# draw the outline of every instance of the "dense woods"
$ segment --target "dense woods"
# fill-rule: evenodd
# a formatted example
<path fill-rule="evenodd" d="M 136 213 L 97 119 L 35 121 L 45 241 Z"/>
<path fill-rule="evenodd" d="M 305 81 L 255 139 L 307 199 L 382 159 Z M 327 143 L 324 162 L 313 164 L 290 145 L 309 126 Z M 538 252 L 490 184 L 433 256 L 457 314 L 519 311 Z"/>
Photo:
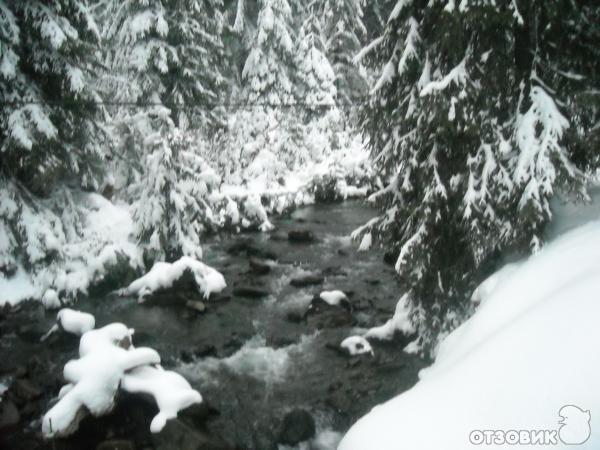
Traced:
<path fill-rule="evenodd" d="M 409 294 L 413 320 L 425 345 L 457 325 L 470 311 L 469 297 L 478 280 L 494 269 L 500 253 L 537 251 L 544 243 L 544 226 L 552 217 L 551 199 L 559 194 L 570 200 L 586 200 L 586 182 L 598 165 L 599 105 L 600 11 L 593 1 L 485 0 L 411 0 L 363 2 L 359 0 L 125 0 L 56 0 L 52 2 L 0 0 L 0 269 L 6 278 L 18 271 L 29 273 L 41 296 L 49 288 L 73 295 L 86 290 L 106 267 L 125 257 L 134 268 L 184 255 L 201 258 L 202 233 L 228 226 L 268 228 L 267 212 L 279 212 L 304 201 L 286 177 L 313 164 L 325 164 L 328 172 L 303 185 L 311 195 L 330 188 L 323 198 L 345 198 L 364 184 L 382 213 L 356 233 L 388 247 Z M 90 192 L 101 193 L 112 202 L 129 206 L 140 256 L 114 243 L 110 237 L 86 234 L 85 215 L 89 208 L 80 196 Z M 371 158 L 348 169 L 354 149 L 367 147 Z M 81 278 L 74 260 L 89 266 L 91 257 L 101 267 Z M 110 257 L 103 251 L 112 244 Z"/>

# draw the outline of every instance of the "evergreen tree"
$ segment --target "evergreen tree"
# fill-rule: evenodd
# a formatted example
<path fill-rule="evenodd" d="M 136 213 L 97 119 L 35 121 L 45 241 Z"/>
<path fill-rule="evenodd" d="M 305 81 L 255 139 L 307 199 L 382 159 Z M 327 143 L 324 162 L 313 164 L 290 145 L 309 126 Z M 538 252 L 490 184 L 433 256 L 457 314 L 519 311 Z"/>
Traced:
<path fill-rule="evenodd" d="M 264 104 L 272 106 L 284 105 L 293 103 L 295 98 L 293 90 L 294 84 L 290 74 L 290 68 L 292 67 L 294 46 L 293 42 L 292 11 L 287 0 L 261 0 L 261 9 L 258 16 L 257 27 L 253 44 L 244 66 L 242 74 L 244 83 L 244 97 L 249 104 Z"/>
<path fill-rule="evenodd" d="M 173 261 L 184 255 L 202 259 L 202 251 L 199 239 L 205 230 L 213 225 L 212 209 L 207 199 L 219 180 L 215 173 L 199 155 L 198 148 L 198 141 L 189 134 L 183 134 L 180 130 L 176 129 L 165 139 L 158 133 L 148 138 L 145 164 L 146 170 L 145 176 L 137 183 L 131 186 L 130 191 L 136 199 L 133 206 L 133 213 L 137 228 L 137 236 L 144 250 L 144 256 L 147 263 L 162 260 Z"/>
<path fill-rule="evenodd" d="M 296 54 L 296 66 L 301 87 L 300 96 L 307 105 L 309 110 L 314 110 L 313 105 L 330 107 L 335 105 L 336 90 L 334 85 L 335 75 L 332 67 L 325 53 L 325 45 L 317 10 L 314 2 L 307 8 L 306 17 L 300 29 Z"/>
<path fill-rule="evenodd" d="M 203 179 L 209 169 L 199 155 L 204 140 L 224 123 L 224 108 L 218 105 L 223 100 L 220 93 L 227 83 L 222 71 L 224 64 L 224 49 L 221 39 L 223 21 L 221 0 L 191 0 L 151 1 L 129 0 L 124 2 L 113 2 L 104 12 L 107 24 L 105 35 L 108 51 L 107 57 L 117 76 L 107 79 L 108 90 L 125 105 L 119 105 L 113 112 L 114 123 L 123 141 L 119 144 L 127 154 L 126 170 L 134 169 L 128 176 L 130 185 L 128 192 L 134 199 L 134 214 L 138 237 L 143 246 L 146 262 L 164 259 L 171 260 L 182 255 L 201 257 L 200 235 L 205 225 L 212 223 L 211 211 L 206 202 L 207 184 Z"/>
<path fill-rule="evenodd" d="M 98 103 L 102 100 L 94 85 L 96 74 L 100 69 L 96 61 L 98 29 L 85 0 L 65 0 L 49 2 L 31 0 L 24 2 L 0 2 L 0 132 L 0 169 L 6 176 L 15 178 L 37 194 L 48 194 L 57 181 L 72 180 L 87 188 L 98 188 L 102 178 L 102 163 L 106 150 L 104 130 L 100 124 Z"/>
<path fill-rule="evenodd" d="M 180 109 L 173 105 L 173 116 L 178 126 L 188 125 L 195 129 L 200 128 L 207 132 L 212 132 L 215 128 L 223 126 L 226 119 L 223 105 L 227 88 L 229 67 L 226 53 L 222 40 L 222 36 L 225 23 L 222 0 L 176 0 L 170 5 L 167 17 L 170 27 L 168 42 L 175 47 L 179 61 L 169 70 L 164 97 L 165 103 L 176 105 L 191 104 L 189 108 Z"/>
<path fill-rule="evenodd" d="M 592 20 L 590 9 L 567 2 L 516 1 L 499 4 L 493 1 L 430 2 L 426 0 L 399 0 L 391 13 L 384 34 L 371 51 L 373 64 L 383 67 L 370 101 L 361 114 L 361 126 L 368 138 L 373 159 L 386 187 L 375 196 L 385 212 L 367 228 L 390 239 L 397 251 L 396 269 L 407 283 L 413 307 L 413 318 L 424 344 L 430 344 L 455 325 L 469 312 L 468 295 L 483 272 L 490 270 L 498 252 L 509 248 L 537 250 L 542 243 L 544 226 L 551 217 L 550 200 L 557 191 L 585 197 L 584 174 L 571 160 L 577 139 L 569 133 L 570 119 L 578 122 L 579 134 L 587 134 L 580 124 L 592 122 L 588 113 L 573 117 L 569 91 L 559 89 L 558 75 L 579 58 L 579 73 L 591 82 L 594 63 L 583 63 L 592 56 L 591 48 L 579 45 L 576 59 L 555 50 L 559 40 L 573 41 L 590 32 L 584 25 Z M 582 82 L 579 91 L 591 87 Z"/>
<path fill-rule="evenodd" d="M 355 103 L 367 93 L 367 82 L 365 74 L 360 65 L 353 62 L 367 36 L 367 31 L 363 21 L 363 11 L 360 0 L 323 0 L 324 33 L 326 37 L 326 55 L 331 62 L 336 76 L 336 86 L 340 102 L 348 104 Z"/>

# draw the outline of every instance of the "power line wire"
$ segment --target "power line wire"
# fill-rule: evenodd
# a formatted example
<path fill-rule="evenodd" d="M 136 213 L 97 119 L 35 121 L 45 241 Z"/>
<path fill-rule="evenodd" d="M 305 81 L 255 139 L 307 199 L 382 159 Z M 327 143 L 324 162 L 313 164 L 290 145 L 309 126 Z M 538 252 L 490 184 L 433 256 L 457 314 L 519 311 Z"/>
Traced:
<path fill-rule="evenodd" d="M 0 107 L 5 108 L 15 108 L 27 106 L 51 106 L 53 107 L 68 106 L 72 107 L 77 106 L 87 107 L 96 106 L 109 106 L 128 107 L 141 109 L 155 107 L 165 107 L 171 109 L 193 109 L 197 108 L 208 109 L 226 108 L 247 109 L 262 107 L 276 109 L 296 108 L 313 109 L 331 109 L 336 108 L 359 107 L 365 105 L 368 101 L 370 97 L 357 97 L 348 102 L 342 102 L 338 104 L 318 104 L 305 102 L 283 103 L 279 104 L 271 103 L 224 102 L 220 103 L 199 102 L 179 103 L 143 102 L 117 101 L 104 101 L 66 100 L 59 100 L 53 101 L 49 100 L 37 101 L 19 101 L 1 102 Z"/>

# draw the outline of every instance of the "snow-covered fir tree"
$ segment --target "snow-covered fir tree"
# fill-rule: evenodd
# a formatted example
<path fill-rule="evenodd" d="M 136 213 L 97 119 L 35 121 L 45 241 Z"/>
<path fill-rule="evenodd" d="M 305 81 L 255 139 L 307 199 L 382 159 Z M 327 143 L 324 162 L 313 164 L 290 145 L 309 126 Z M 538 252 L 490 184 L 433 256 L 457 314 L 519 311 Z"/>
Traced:
<path fill-rule="evenodd" d="M 31 295 L 41 297 L 49 286 L 70 294 L 83 286 L 74 264 L 65 268 L 65 260 L 81 256 L 78 252 L 81 248 L 69 244 L 82 238 L 84 231 L 78 208 L 74 204 L 72 191 L 97 189 L 103 181 L 105 156 L 109 153 L 101 106 L 102 98 L 95 84 L 96 75 L 103 70 L 97 58 L 99 33 L 88 3 L 84 1 L 31 2 L 0 2 L 0 276 L 30 276 L 33 281 Z"/>
<path fill-rule="evenodd" d="M 261 104 L 273 106 L 292 104 L 295 100 L 294 83 L 291 77 L 290 70 L 293 63 L 294 41 L 294 35 L 292 23 L 292 10 L 287 0 L 261 0 L 261 8 L 259 12 L 254 40 L 244 66 L 242 74 L 244 85 L 244 96 L 247 102 L 252 105 Z"/>
<path fill-rule="evenodd" d="M 367 92 L 367 83 L 366 74 L 359 64 L 353 61 L 360 50 L 367 37 L 367 31 L 363 21 L 363 9 L 361 0 L 324 0 L 315 3 L 322 3 L 323 30 L 326 40 L 326 54 L 333 67 L 336 77 L 336 86 L 340 102 L 350 104 L 358 102 Z"/>
<path fill-rule="evenodd" d="M 68 180 L 87 188 L 97 188 L 101 182 L 102 162 L 106 153 L 105 137 L 99 116 L 99 103 L 101 98 L 93 83 L 96 73 L 101 70 L 96 57 L 99 38 L 98 29 L 89 8 L 88 2 L 83 0 L 67 0 L 50 3 L 32 0 L 25 2 L 0 2 L 0 38 L 2 42 L 0 58 L 0 143 L 0 168 L 5 176 L 13 177 L 38 194 L 49 194 L 55 182 Z"/>
<path fill-rule="evenodd" d="M 314 1 L 307 9 L 306 16 L 300 29 L 296 57 L 297 76 L 299 77 L 301 86 L 300 97 L 307 106 L 308 111 L 322 106 L 331 107 L 335 104 L 336 90 L 335 85 L 335 73 L 325 53 L 325 44 L 317 9 Z"/>
<path fill-rule="evenodd" d="M 219 181 L 218 177 L 199 154 L 198 141 L 189 134 L 182 133 L 179 129 L 175 129 L 166 139 L 158 132 L 146 140 L 147 149 L 145 162 L 146 174 L 141 180 L 130 187 L 130 191 L 136 199 L 133 206 L 133 213 L 136 226 L 136 233 L 144 251 L 144 257 L 147 263 L 158 261 L 173 261 L 182 256 L 187 256 L 202 259 L 202 251 L 200 240 L 201 234 L 214 225 L 213 213 L 208 199 L 211 192 Z"/>
<path fill-rule="evenodd" d="M 223 0 L 179 0 L 165 3 L 170 7 L 167 17 L 170 27 L 167 41 L 177 50 L 177 61 L 170 69 L 166 78 L 166 90 L 163 98 L 173 111 L 173 115 L 179 127 L 189 127 L 211 132 L 218 127 L 222 127 L 226 121 L 224 104 L 227 100 L 229 63 L 222 39 L 225 23 Z M 177 105 L 187 105 L 180 109 Z"/>
<path fill-rule="evenodd" d="M 584 24 L 592 18 L 586 8 L 559 2 L 564 14 L 548 15 L 551 6 L 540 7 L 536 2 L 450 1 L 439 2 L 399 0 L 391 13 L 382 37 L 369 49 L 373 65 L 384 67 L 372 90 L 370 103 L 362 110 L 361 125 L 369 140 L 372 156 L 385 187 L 374 196 L 384 213 L 366 228 L 390 241 L 396 250 L 396 269 L 407 283 L 413 308 L 412 318 L 424 344 L 430 344 L 460 321 L 469 311 L 468 298 L 476 280 L 488 271 L 498 252 L 509 248 L 537 250 L 542 243 L 544 226 L 551 217 L 550 199 L 559 192 L 585 197 L 582 172 L 571 160 L 574 142 L 568 133 L 572 120 L 582 123 L 564 100 L 570 97 L 561 87 L 559 71 L 567 72 L 571 62 L 553 50 L 566 32 L 572 41 L 584 33 Z M 591 65 L 582 62 L 578 67 L 582 76 L 592 75 Z M 581 55 L 591 56 L 590 50 L 580 46 Z"/>

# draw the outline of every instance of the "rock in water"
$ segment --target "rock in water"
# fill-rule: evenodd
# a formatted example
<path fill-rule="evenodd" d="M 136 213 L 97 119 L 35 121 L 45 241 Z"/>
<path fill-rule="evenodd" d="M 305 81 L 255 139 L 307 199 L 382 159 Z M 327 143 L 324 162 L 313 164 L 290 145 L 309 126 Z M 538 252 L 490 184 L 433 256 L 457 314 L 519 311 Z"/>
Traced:
<path fill-rule="evenodd" d="M 250 258 L 249 263 L 250 268 L 252 272 L 258 275 L 264 275 L 268 274 L 271 270 L 271 266 L 265 261 L 255 258 Z"/>
<path fill-rule="evenodd" d="M 112 439 L 103 442 L 99 444 L 96 448 L 96 450 L 135 450 L 135 447 L 132 441 L 128 440 L 122 440 Z"/>
<path fill-rule="evenodd" d="M 394 250 L 389 250 L 385 252 L 383 257 L 384 263 L 388 265 L 393 266 L 395 265 L 399 254 Z"/>
<path fill-rule="evenodd" d="M 260 298 L 268 296 L 269 292 L 266 290 L 258 287 L 248 286 L 238 286 L 233 289 L 233 295 L 237 297 Z"/>
<path fill-rule="evenodd" d="M 217 449 L 228 450 L 234 448 L 222 440 L 218 437 L 210 435 L 204 431 L 191 426 L 178 419 L 174 419 L 169 421 L 160 433 L 152 435 L 152 441 L 156 448 L 164 450 L 202 450 Z"/>
<path fill-rule="evenodd" d="M 284 417 L 279 435 L 279 442 L 286 445 L 294 446 L 315 436 L 316 429 L 315 422 L 311 414 L 304 410 L 300 409 L 295 409 L 290 412 Z"/>
<path fill-rule="evenodd" d="M 324 277 L 320 275 L 316 274 L 307 274 L 292 279 L 290 282 L 291 285 L 295 287 L 302 287 L 321 284 L 324 282 Z"/>
<path fill-rule="evenodd" d="M 315 237 L 311 230 L 290 230 L 288 233 L 288 241 L 296 243 L 310 243 L 315 241 Z"/>
<path fill-rule="evenodd" d="M 0 432 L 5 429 L 9 428 L 18 424 L 20 420 L 20 415 L 16 407 L 13 402 L 8 399 L 4 399 L 0 404 Z"/>
<path fill-rule="evenodd" d="M 199 313 L 202 313 L 206 311 L 206 305 L 201 301 L 194 301 L 190 300 L 185 303 L 186 307 L 190 309 Z"/>

